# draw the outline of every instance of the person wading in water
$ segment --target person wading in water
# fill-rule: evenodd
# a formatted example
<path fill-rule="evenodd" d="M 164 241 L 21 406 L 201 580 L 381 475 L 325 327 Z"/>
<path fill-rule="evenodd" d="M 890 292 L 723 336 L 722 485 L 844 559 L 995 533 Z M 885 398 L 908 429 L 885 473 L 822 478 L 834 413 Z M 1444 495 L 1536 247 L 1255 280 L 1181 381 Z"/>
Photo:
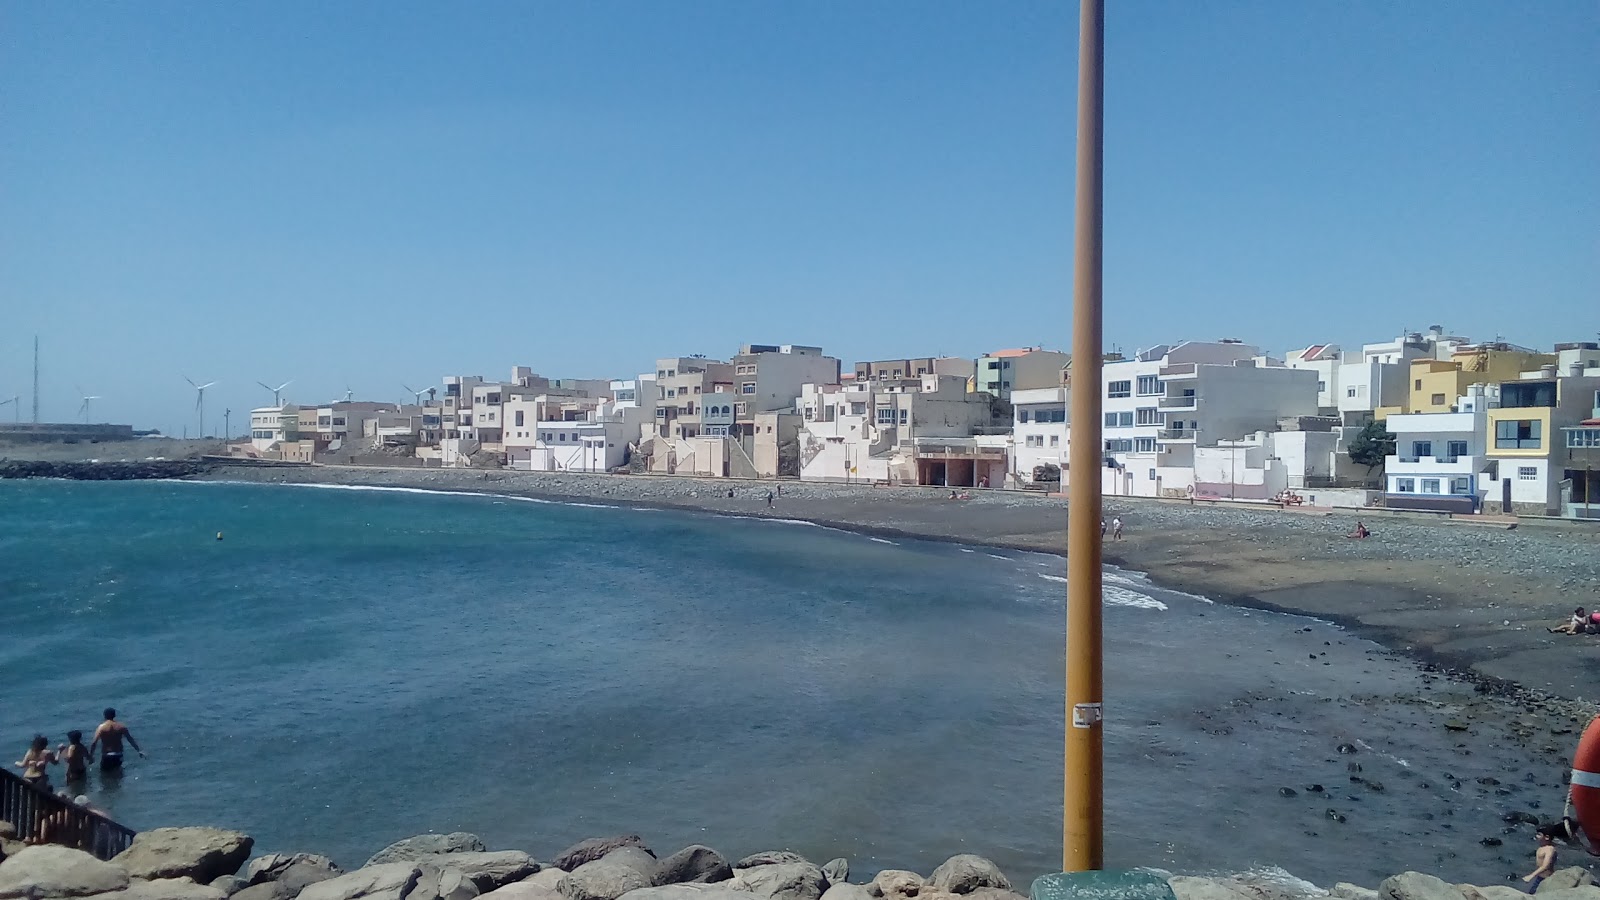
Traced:
<path fill-rule="evenodd" d="M 126 725 L 116 720 L 116 710 L 108 707 L 104 712 L 105 720 L 97 729 L 89 749 L 91 755 L 97 746 L 104 744 L 100 760 L 100 768 L 103 773 L 107 773 L 120 771 L 123 763 L 123 741 L 126 740 L 141 757 L 145 755 Z"/>

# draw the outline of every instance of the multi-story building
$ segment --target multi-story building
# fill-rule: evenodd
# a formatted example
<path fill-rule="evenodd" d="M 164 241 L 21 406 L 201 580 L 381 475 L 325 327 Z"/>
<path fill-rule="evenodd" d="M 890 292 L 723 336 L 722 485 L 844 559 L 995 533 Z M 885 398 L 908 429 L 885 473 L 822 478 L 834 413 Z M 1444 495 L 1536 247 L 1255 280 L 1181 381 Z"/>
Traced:
<path fill-rule="evenodd" d="M 1458 345 L 1446 359 L 1427 358 L 1412 360 L 1409 364 L 1407 394 L 1404 411 L 1412 413 L 1449 412 L 1459 396 L 1466 395 L 1471 385 L 1496 383 L 1516 378 L 1523 372 L 1534 371 L 1556 362 L 1556 356 L 1501 342 Z"/>
<path fill-rule="evenodd" d="M 1012 390 L 1026 390 L 1057 387 L 1064 383 L 1064 373 L 1070 361 L 1070 354 L 1056 351 L 1047 351 L 1037 347 L 997 350 L 976 360 L 972 390 L 1010 401 Z"/>
<path fill-rule="evenodd" d="M 1564 461 L 1565 476 L 1571 488 L 1564 499 L 1565 505 L 1564 515 L 1575 518 L 1600 518 L 1600 390 L 1597 390 L 1591 417 L 1574 426 L 1563 428 L 1566 453 Z"/>
<path fill-rule="evenodd" d="M 484 382 L 483 376 L 443 376 L 442 427 L 446 439 L 463 439 L 463 430 L 471 427 L 472 390 Z"/>
<path fill-rule="evenodd" d="M 1013 483 L 1060 482 L 1068 462 L 1069 440 L 1068 412 L 1070 400 L 1068 387 L 1057 387 L 1013 390 L 1011 398 L 1014 423 L 1011 447 L 1009 474 Z"/>
<path fill-rule="evenodd" d="M 1554 363 L 1515 381 L 1502 382 L 1499 387 L 1499 408 L 1487 411 L 1487 455 L 1494 464 L 1492 483 L 1488 487 L 1487 507 L 1508 513 L 1559 516 L 1567 513 L 1563 489 L 1570 492 L 1572 477 L 1567 470 L 1566 428 L 1580 427 L 1583 421 L 1600 416 L 1600 377 L 1557 377 Z"/>
<path fill-rule="evenodd" d="M 974 360 L 952 357 L 919 358 L 856 362 L 854 368 L 854 377 L 858 380 L 873 380 L 880 381 L 919 377 L 926 374 L 949 375 L 971 379 L 976 370 Z"/>
<path fill-rule="evenodd" d="M 1392 508 L 1432 510 L 1459 513 L 1476 513 L 1482 508 L 1485 488 L 1481 485 L 1488 462 L 1486 450 L 1487 403 L 1474 403 L 1468 398 L 1460 398 L 1456 404 L 1459 411 L 1389 415 L 1385 428 L 1396 437 L 1396 453 L 1386 458 L 1384 469 L 1386 483 L 1385 505 Z M 1474 386 L 1475 397 L 1484 397 L 1483 386 Z"/>
<path fill-rule="evenodd" d="M 793 411 L 805 385 L 840 384 L 841 365 L 838 359 L 823 355 L 822 348 L 797 345 L 770 345 L 746 344 L 732 359 L 735 420 L 732 436 L 740 439 L 747 453 L 751 448 L 756 416 L 761 413 Z"/>
<path fill-rule="evenodd" d="M 702 432 L 703 422 L 701 396 L 723 390 L 731 391 L 733 382 L 733 366 L 729 363 L 704 357 L 689 356 L 658 359 L 655 380 L 658 396 L 654 424 L 648 435 L 666 438 L 686 438 L 698 436 Z"/>
<path fill-rule="evenodd" d="M 924 375 L 919 378 L 839 384 L 805 385 L 800 401 L 803 424 L 798 434 L 801 479 L 814 480 L 976 487 L 1000 486 L 1005 476 L 1009 424 L 996 419 L 1001 407 L 987 394 L 968 392 L 966 380 L 959 376 Z"/>
<path fill-rule="evenodd" d="M 292 404 L 284 404 L 279 406 L 256 408 L 251 411 L 251 446 L 258 451 L 270 451 L 277 443 L 298 441 L 300 428 L 300 408 Z"/>

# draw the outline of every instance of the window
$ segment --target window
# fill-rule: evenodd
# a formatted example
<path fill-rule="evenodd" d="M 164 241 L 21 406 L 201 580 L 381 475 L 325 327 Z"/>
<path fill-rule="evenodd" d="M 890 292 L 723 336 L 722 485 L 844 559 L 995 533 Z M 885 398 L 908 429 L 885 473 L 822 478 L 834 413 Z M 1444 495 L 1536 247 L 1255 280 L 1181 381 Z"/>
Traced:
<path fill-rule="evenodd" d="M 1060 409 L 1058 410 L 1051 410 L 1049 422 L 1062 423 L 1066 421 L 1066 409 Z"/>
<path fill-rule="evenodd" d="M 863 402 L 852 402 L 850 405 L 850 413 L 854 416 L 861 416 L 865 415 L 866 409 L 866 404 Z"/>
<path fill-rule="evenodd" d="M 1137 377 L 1137 391 L 1140 396 L 1148 396 L 1157 395 L 1163 393 L 1161 383 L 1158 376 L 1154 375 L 1142 375 Z"/>
<path fill-rule="evenodd" d="M 1422 479 L 1422 493 L 1435 494 L 1440 493 L 1440 479 Z"/>
<path fill-rule="evenodd" d="M 702 392 L 702 387 L 698 385 L 693 387 L 693 395 L 700 395 Z"/>
<path fill-rule="evenodd" d="M 1011 383 L 1008 381 L 1004 381 L 1001 386 L 1003 390 L 1009 390 L 1011 387 Z"/>
<path fill-rule="evenodd" d="M 1011 360 L 1006 360 L 1002 362 L 1001 369 L 1011 369 Z"/>
<path fill-rule="evenodd" d="M 1496 449 L 1540 449 L 1542 445 L 1542 423 L 1538 420 L 1504 420 L 1496 422 Z"/>
<path fill-rule="evenodd" d="M 1319 380 L 1317 389 L 1320 394 L 1326 391 L 1326 381 Z"/>
<path fill-rule="evenodd" d="M 1041 435 L 1028 435 L 1025 439 L 1025 446 L 1031 448 L 1043 447 L 1043 439 Z"/>
<path fill-rule="evenodd" d="M 1147 479 L 1150 481 L 1155 481 L 1157 477 L 1156 469 L 1152 468 L 1148 469 Z"/>
<path fill-rule="evenodd" d="M 1132 427 L 1134 423 L 1134 412 L 1120 412 L 1118 425 L 1121 427 Z"/>
<path fill-rule="evenodd" d="M 672 388 L 668 388 L 666 391 L 666 398 L 672 398 L 676 397 L 676 390 Z"/>
<path fill-rule="evenodd" d="M 1585 427 L 1567 429 L 1567 447 L 1575 449 L 1593 447 L 1600 447 L 1600 428 Z"/>
<path fill-rule="evenodd" d="M 1155 408 L 1140 408 L 1136 410 L 1137 418 L 1136 420 L 1138 425 L 1158 425 L 1162 424 L 1162 419 L 1159 410 Z"/>
<path fill-rule="evenodd" d="M 895 423 L 897 417 L 895 408 L 890 407 L 888 408 L 879 408 L 876 412 L 876 418 L 877 424 L 884 425 L 891 425 Z"/>
<path fill-rule="evenodd" d="M 1030 420 L 1030 413 L 1027 409 L 1018 410 L 1018 423 L 1028 423 Z"/>
<path fill-rule="evenodd" d="M 1108 412 L 1104 414 L 1104 423 L 1105 427 L 1117 427 L 1118 415 L 1116 412 Z"/>
<path fill-rule="evenodd" d="M 548 432 L 544 432 L 541 436 L 541 440 L 549 443 L 552 439 L 552 433 Z"/>
<path fill-rule="evenodd" d="M 1131 381 L 1125 380 L 1108 382 L 1107 391 L 1107 398 L 1126 398 L 1131 396 L 1131 389 L 1132 385 Z"/>
<path fill-rule="evenodd" d="M 1447 452 L 1450 459 L 1453 460 L 1458 457 L 1468 455 L 1468 441 L 1453 440 L 1447 443 Z"/>
<path fill-rule="evenodd" d="M 1416 379 L 1414 382 L 1414 390 L 1422 390 L 1422 383 L 1421 379 Z"/>
<path fill-rule="evenodd" d="M 1132 442 L 1127 439 L 1105 440 L 1105 448 L 1107 452 L 1131 452 Z"/>
<path fill-rule="evenodd" d="M 1556 406 L 1557 398 L 1557 387 L 1555 381 L 1531 381 L 1533 382 L 1507 383 L 1501 385 L 1501 407 L 1505 409 L 1526 408 L 1552 408 Z"/>
<path fill-rule="evenodd" d="M 1060 435 L 1051 435 L 1049 440 L 1050 442 L 1050 446 L 1054 448 L 1059 447 L 1060 443 Z"/>
<path fill-rule="evenodd" d="M 1430 457 L 1433 455 L 1432 450 L 1431 441 L 1413 441 L 1412 456 L 1417 458 L 1426 457 Z"/>
<path fill-rule="evenodd" d="M 525 415 L 524 411 L 519 409 L 514 412 L 514 425 L 517 427 L 521 427 L 525 425 Z"/>
<path fill-rule="evenodd" d="M 904 425 L 908 424 L 909 418 L 909 411 L 905 409 L 901 409 L 899 412 L 899 424 Z"/>
<path fill-rule="evenodd" d="M 1518 467 L 1518 479 L 1530 481 L 1537 479 L 1538 471 L 1536 467 Z"/>
<path fill-rule="evenodd" d="M 1349 387 L 1346 394 L 1347 398 L 1354 398 L 1358 395 L 1355 387 Z"/>
<path fill-rule="evenodd" d="M 1396 493 L 1415 493 L 1415 480 L 1412 478 L 1396 478 Z"/>
<path fill-rule="evenodd" d="M 1148 453 L 1155 452 L 1156 446 L 1155 438 L 1135 438 L 1135 451 L 1143 453 Z"/>
<path fill-rule="evenodd" d="M 1441 393 L 1436 393 L 1431 395 L 1431 405 L 1436 406 L 1443 406 L 1445 403 L 1445 394 Z"/>
<path fill-rule="evenodd" d="M 1471 492 L 1469 477 L 1456 477 L 1451 480 L 1451 493 L 1458 495 L 1470 494 Z"/>
<path fill-rule="evenodd" d="M 741 384 L 741 393 L 745 395 L 752 395 L 756 393 L 756 383 L 752 382 L 746 382 Z"/>

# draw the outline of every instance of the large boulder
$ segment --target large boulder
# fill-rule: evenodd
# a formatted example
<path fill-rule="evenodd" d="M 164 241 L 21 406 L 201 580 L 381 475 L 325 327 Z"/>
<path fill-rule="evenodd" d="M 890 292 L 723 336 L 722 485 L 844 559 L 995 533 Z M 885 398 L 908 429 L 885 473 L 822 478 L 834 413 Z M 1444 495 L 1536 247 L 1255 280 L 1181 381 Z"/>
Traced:
<path fill-rule="evenodd" d="M 1596 880 L 1586 868 L 1574 866 L 1557 870 L 1540 883 L 1537 893 L 1542 895 L 1549 892 L 1594 885 Z"/>
<path fill-rule="evenodd" d="M 749 893 L 733 889 L 727 881 L 716 883 L 684 883 L 647 887 L 628 892 L 622 896 L 628 900 L 751 900 Z"/>
<path fill-rule="evenodd" d="M 243 876 L 248 885 L 255 885 L 270 881 L 303 880 L 301 887 L 344 874 L 343 870 L 328 857 L 312 854 L 297 853 L 293 854 L 270 854 L 250 860 L 244 870 Z"/>
<path fill-rule="evenodd" d="M 654 858 L 638 847 L 626 846 L 612 851 L 603 858 L 584 863 L 567 874 L 558 884 L 558 891 L 568 900 L 614 900 L 628 892 L 652 886 L 656 867 Z"/>
<path fill-rule="evenodd" d="M 1338 900 L 1379 900 L 1378 891 L 1345 882 L 1335 884 L 1329 891 L 1330 896 Z"/>
<path fill-rule="evenodd" d="M 561 894 L 552 886 L 533 882 L 532 880 L 525 880 L 506 885 L 480 895 L 480 899 L 492 897 L 496 900 L 564 900 Z"/>
<path fill-rule="evenodd" d="M 53 845 L 28 846 L 7 858 L 0 866 L 0 900 L 79 897 L 120 890 L 127 887 L 130 880 L 127 870 L 118 865 L 101 861 L 84 851 Z"/>
<path fill-rule="evenodd" d="M 1191 876 L 1177 876 L 1169 879 L 1169 884 L 1177 900 L 1252 900 L 1237 889 L 1237 885 L 1230 880 Z"/>
<path fill-rule="evenodd" d="M 94 895 L 93 900 L 225 900 L 226 895 L 220 888 L 199 884 L 188 878 L 135 880 L 126 888 L 119 891 Z"/>
<path fill-rule="evenodd" d="M 207 827 L 186 827 L 182 828 L 159 828 L 138 833 L 129 848 L 116 856 L 112 861 L 125 868 L 132 877 L 142 879 L 167 879 L 185 877 L 204 883 L 225 875 L 236 874 L 249 855 L 254 840 L 241 832 Z"/>
<path fill-rule="evenodd" d="M 783 850 L 770 850 L 749 855 L 732 864 L 735 870 L 752 868 L 760 866 L 786 864 L 811 863 L 802 856 L 791 851 Z"/>
<path fill-rule="evenodd" d="M 1525 891 L 1521 891 L 1506 885 L 1490 885 L 1486 886 L 1458 885 L 1468 900 L 1525 900 L 1527 895 Z M 1352 898 L 1352 900 L 1367 900 L 1367 898 Z"/>
<path fill-rule="evenodd" d="M 904 870 L 885 869 L 879 872 L 868 886 L 869 892 L 873 897 L 901 900 L 918 896 L 925 883 L 919 874 Z"/>
<path fill-rule="evenodd" d="M 1378 888 L 1381 900 L 1465 900 L 1465 896 L 1461 890 L 1435 876 L 1416 872 L 1407 872 L 1389 878 L 1383 881 Z"/>
<path fill-rule="evenodd" d="M 971 854 L 960 854 L 950 858 L 935 869 L 928 882 L 936 889 L 956 894 L 968 894 L 980 888 L 996 888 L 1009 891 L 1013 886 L 995 863 L 985 858 Z"/>
<path fill-rule="evenodd" d="M 225 875 L 212 880 L 210 886 L 221 891 L 225 897 L 230 897 L 249 886 L 249 881 L 237 875 Z"/>
<path fill-rule="evenodd" d="M 389 863 L 411 861 L 440 854 L 487 851 L 487 847 L 477 835 L 463 832 L 444 834 L 423 834 L 400 840 L 377 852 L 365 863 L 366 867 Z"/>
<path fill-rule="evenodd" d="M 554 859 L 551 865 L 566 872 L 571 872 L 583 865 L 603 858 L 613 851 L 625 847 L 634 847 L 654 857 L 653 853 L 644 843 L 639 835 L 623 835 L 610 837 L 592 838 L 581 841 L 565 850 Z"/>
<path fill-rule="evenodd" d="M 421 857 L 413 861 L 419 864 L 430 865 L 440 869 L 454 869 L 469 877 L 481 892 L 487 892 L 522 880 L 538 871 L 540 867 L 527 853 L 520 851 L 486 851 L 482 852 L 463 852 Z"/>
<path fill-rule="evenodd" d="M 728 860 L 714 849 L 701 845 L 691 845 L 661 860 L 656 868 L 653 883 L 658 886 L 688 883 L 713 883 L 732 879 L 733 871 Z"/>
<path fill-rule="evenodd" d="M 471 900 L 480 894 L 472 881 L 458 871 L 404 862 L 370 866 L 307 887 L 299 895 L 300 900 L 358 900 L 365 897 L 374 900 Z M 246 891 L 259 890 L 259 885 Z"/>
<path fill-rule="evenodd" d="M 534 885 L 546 888 L 553 892 L 558 892 L 559 882 L 565 877 L 567 873 L 557 868 L 542 868 L 537 872 L 523 879 L 521 883 Z"/>
<path fill-rule="evenodd" d="M 1542 884 L 1537 892 L 1537 896 L 1551 900 L 1600 900 L 1600 887 L 1589 885 L 1572 888 L 1562 888 L 1547 892 L 1543 890 Z"/>
<path fill-rule="evenodd" d="M 872 900 L 872 896 L 867 886 L 852 884 L 845 882 L 832 883 L 822 896 L 822 900 Z"/>
<path fill-rule="evenodd" d="M 820 868 L 808 862 L 763 865 L 738 870 L 728 885 L 736 890 L 745 891 L 768 900 L 819 900 L 827 885 Z"/>
<path fill-rule="evenodd" d="M 846 858 L 834 858 L 820 867 L 825 879 L 830 886 L 843 884 L 847 883 L 849 876 L 849 864 Z"/>
<path fill-rule="evenodd" d="M 975 889 L 963 896 L 968 900 L 1030 900 L 1027 896 L 1020 894 L 1013 890 L 1007 890 L 998 888 L 984 887 Z M 920 896 L 927 896 L 926 891 Z"/>

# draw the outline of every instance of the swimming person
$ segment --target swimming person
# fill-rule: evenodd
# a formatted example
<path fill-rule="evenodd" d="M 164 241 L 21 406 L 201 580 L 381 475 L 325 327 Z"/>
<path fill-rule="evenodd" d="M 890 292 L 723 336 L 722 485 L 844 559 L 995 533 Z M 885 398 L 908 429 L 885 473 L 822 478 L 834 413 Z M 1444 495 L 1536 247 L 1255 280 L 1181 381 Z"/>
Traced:
<path fill-rule="evenodd" d="M 22 760 L 17 761 L 15 765 L 23 770 L 23 779 L 33 787 L 43 790 L 49 790 L 50 784 L 47 769 L 48 765 L 61 762 L 58 755 L 49 749 L 49 739 L 43 735 L 36 734 Z"/>
<path fill-rule="evenodd" d="M 107 707 L 104 711 L 105 720 L 97 729 L 89 749 L 92 754 L 96 746 L 104 743 L 104 748 L 101 754 L 100 768 L 103 773 L 115 772 L 121 769 L 124 755 L 123 746 L 124 738 L 143 759 L 145 755 L 126 725 L 116 720 L 116 709 Z"/>
<path fill-rule="evenodd" d="M 93 756 L 89 749 L 81 743 L 82 733 L 78 730 L 73 730 L 68 733 L 68 743 L 61 751 L 60 755 L 66 767 L 65 779 L 69 783 L 85 780 L 87 776 L 87 765 L 93 761 Z"/>

